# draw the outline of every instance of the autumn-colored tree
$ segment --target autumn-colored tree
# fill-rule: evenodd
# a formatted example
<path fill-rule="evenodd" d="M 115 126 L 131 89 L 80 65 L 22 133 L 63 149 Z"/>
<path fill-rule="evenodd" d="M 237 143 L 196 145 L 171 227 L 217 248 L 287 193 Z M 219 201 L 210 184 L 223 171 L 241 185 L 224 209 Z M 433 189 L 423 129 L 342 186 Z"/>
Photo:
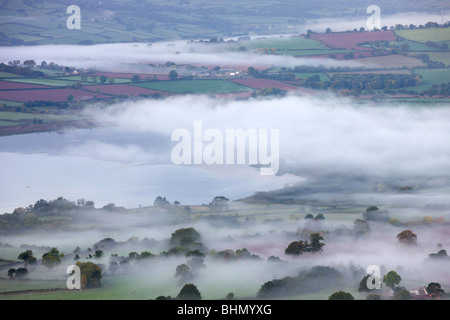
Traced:
<path fill-rule="evenodd" d="M 410 245 L 416 245 L 417 243 L 417 235 L 415 234 L 410 230 L 404 230 L 397 235 L 397 239 L 402 243 Z"/>
<path fill-rule="evenodd" d="M 102 270 L 98 265 L 91 262 L 77 262 L 76 265 L 80 268 L 81 278 L 81 288 L 92 288 L 99 287 L 101 286 Z"/>

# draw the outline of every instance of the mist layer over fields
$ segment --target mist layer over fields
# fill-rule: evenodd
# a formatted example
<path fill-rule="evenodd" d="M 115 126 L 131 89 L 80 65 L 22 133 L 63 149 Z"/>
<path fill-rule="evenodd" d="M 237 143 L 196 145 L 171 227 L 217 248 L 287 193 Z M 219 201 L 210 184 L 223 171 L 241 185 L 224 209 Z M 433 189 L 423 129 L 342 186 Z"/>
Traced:
<path fill-rule="evenodd" d="M 200 233 L 205 266 L 196 270 L 193 279 L 205 298 L 220 299 L 232 291 L 239 297 L 254 297 L 264 282 L 289 276 L 294 277 L 301 271 L 320 265 L 333 267 L 342 272 L 345 281 L 323 293 L 321 299 L 340 288 L 355 291 L 368 265 L 380 265 L 383 271 L 398 270 L 408 288 L 421 287 L 431 282 L 440 282 L 446 291 L 450 290 L 450 277 L 447 260 L 429 263 L 428 255 L 449 247 L 450 192 L 450 110 L 446 107 L 428 107 L 375 102 L 361 103 L 328 94 L 307 96 L 292 93 L 282 97 L 236 100 L 218 96 L 184 95 L 159 99 L 141 99 L 106 105 L 100 103 L 86 108 L 83 115 L 97 122 L 100 128 L 0 138 L 0 174 L 4 182 L 0 187 L 1 212 L 11 212 L 16 208 L 31 205 L 40 199 L 51 200 L 61 196 L 74 201 L 81 198 L 94 201 L 97 208 L 40 218 L 54 223 L 48 229 L 0 236 L 0 242 L 13 245 L 4 250 L 11 256 L 1 258 L 15 259 L 23 244 L 37 246 L 35 252 L 38 257 L 49 247 L 57 247 L 68 256 L 58 268 L 50 270 L 40 264 L 29 276 L 34 279 L 58 279 L 64 287 L 65 268 L 74 261 L 72 253 L 76 246 L 81 247 L 81 261 L 88 261 L 89 249 L 104 238 L 112 238 L 118 243 L 104 249 L 106 256 L 95 261 L 104 267 L 105 293 L 122 290 L 132 298 L 152 299 L 160 295 L 176 295 L 180 288 L 174 275 L 177 266 L 190 260 L 185 256 L 159 254 L 173 249 L 168 240 L 177 229 L 193 227 Z M 78 47 L 71 46 L 6 48 L 0 52 L 0 60 L 29 59 L 108 70 L 112 66 L 121 71 L 146 71 L 140 64 L 173 60 L 177 63 L 275 65 L 324 64 L 345 66 L 351 62 L 257 56 L 241 53 L 221 54 L 208 47 L 177 42 L 175 46 L 132 44 Z M 223 135 L 230 129 L 279 130 L 278 145 L 280 166 L 276 176 L 262 176 L 259 168 L 244 164 L 217 164 L 175 165 L 170 155 L 176 143 L 170 139 L 174 130 L 183 129 L 193 135 L 192 144 L 203 142 L 203 147 L 209 145 L 204 136 L 195 136 L 195 123 L 202 123 L 203 132 L 213 130 Z M 305 240 L 313 232 L 321 232 L 326 244 L 322 252 L 297 256 L 286 255 L 285 250 L 292 241 Z M 389 222 L 370 221 L 370 231 L 359 236 L 355 222 L 368 206 L 377 206 L 389 212 Z M 116 271 L 110 269 L 111 253 L 121 256 L 148 250 L 156 256 L 153 261 L 134 261 Z M 208 203 L 219 194 L 231 199 L 229 209 L 218 212 L 211 211 Z M 417 233 L 417 246 L 400 244 L 396 236 L 407 227 Z M 152 207 L 156 196 L 165 196 L 172 205 L 162 209 Z M 127 207 L 116 210 L 100 209 L 109 203 Z M 236 259 L 235 251 L 245 249 L 252 253 Z M 323 212 L 325 219 L 305 219 L 306 214 L 316 215 Z M 217 258 L 217 252 L 232 250 L 230 254 Z M 316 288 L 311 286 L 306 292 L 315 292 Z"/>

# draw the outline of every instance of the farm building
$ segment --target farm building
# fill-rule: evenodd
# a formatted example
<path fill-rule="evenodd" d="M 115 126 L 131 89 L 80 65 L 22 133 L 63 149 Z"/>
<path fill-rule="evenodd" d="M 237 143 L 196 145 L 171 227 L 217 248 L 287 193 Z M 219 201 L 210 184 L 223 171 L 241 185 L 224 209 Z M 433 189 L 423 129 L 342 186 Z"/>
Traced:
<path fill-rule="evenodd" d="M 410 297 L 411 300 L 433 300 L 440 299 L 440 294 L 438 293 L 429 293 L 426 289 L 426 287 L 422 287 L 416 289 L 408 290 Z M 392 299 L 394 296 L 394 290 L 390 289 L 388 293 L 388 299 Z M 396 290 L 404 289 L 406 288 L 399 288 Z"/>

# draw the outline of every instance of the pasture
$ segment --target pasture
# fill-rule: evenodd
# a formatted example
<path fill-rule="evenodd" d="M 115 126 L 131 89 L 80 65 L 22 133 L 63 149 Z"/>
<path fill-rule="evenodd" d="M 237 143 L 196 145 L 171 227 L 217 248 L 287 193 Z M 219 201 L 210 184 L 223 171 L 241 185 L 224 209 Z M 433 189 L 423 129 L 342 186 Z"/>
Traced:
<path fill-rule="evenodd" d="M 445 28 L 431 28 L 423 29 L 401 30 L 395 31 L 395 34 L 405 38 L 411 40 L 423 43 L 428 42 L 426 41 L 437 42 L 446 41 L 450 40 L 450 27 Z"/>
<path fill-rule="evenodd" d="M 195 94 L 214 93 L 227 93 L 240 92 L 251 91 L 251 89 L 241 85 L 234 83 L 230 81 L 222 80 L 177 80 L 173 81 L 164 81 L 150 82 L 134 83 L 133 85 L 144 88 L 175 93 L 191 93 Z"/>
<path fill-rule="evenodd" d="M 384 69 L 406 68 L 408 69 L 416 67 L 426 65 L 420 60 L 415 58 L 399 55 L 388 55 L 384 56 L 371 57 L 354 59 L 351 61 L 359 62 L 363 67 L 367 68 Z"/>

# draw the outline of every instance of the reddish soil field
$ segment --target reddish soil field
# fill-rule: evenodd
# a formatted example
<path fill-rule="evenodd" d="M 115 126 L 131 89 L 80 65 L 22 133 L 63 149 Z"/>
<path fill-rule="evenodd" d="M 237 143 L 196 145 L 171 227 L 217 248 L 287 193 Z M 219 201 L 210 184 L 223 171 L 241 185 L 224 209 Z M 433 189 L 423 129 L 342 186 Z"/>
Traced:
<path fill-rule="evenodd" d="M 74 95 L 74 101 L 81 100 L 88 100 L 96 98 L 100 99 L 104 98 L 108 98 L 111 96 L 107 96 L 100 93 L 84 91 L 85 90 L 69 89 L 38 89 L 34 90 L 24 90 L 4 91 L 0 92 L 0 99 L 23 102 L 36 100 L 40 100 L 63 101 L 67 101 L 67 97 L 70 95 Z"/>
<path fill-rule="evenodd" d="M 4 81 L 0 81 L 0 90 L 14 90 L 25 89 L 44 88 L 49 88 L 51 87 L 47 86 L 35 84 L 20 83 Z"/>
<path fill-rule="evenodd" d="M 119 78 L 130 79 L 136 74 L 134 73 L 121 73 L 103 72 L 98 72 L 91 75 L 99 77 L 103 75 L 105 75 L 106 77 Z M 155 75 L 158 80 L 167 80 L 169 79 L 168 75 L 162 74 L 137 74 L 142 78 L 140 79 L 145 79 L 146 77 L 151 75 Z"/>
<path fill-rule="evenodd" d="M 168 95 L 169 93 L 135 86 L 123 84 L 116 84 L 118 85 L 111 84 L 113 85 L 90 86 L 84 86 L 83 89 L 88 90 L 93 92 L 97 92 L 97 88 L 100 89 L 99 93 L 114 95 L 138 96 L 141 94 L 149 94 L 147 95 L 158 93 L 162 95 Z"/>
<path fill-rule="evenodd" d="M 268 88 L 278 88 L 284 90 L 298 90 L 299 88 L 293 85 L 287 84 L 279 81 L 268 79 L 259 79 L 249 78 L 246 78 L 242 79 L 237 79 L 231 80 L 232 82 L 243 85 L 248 87 L 257 89 L 257 88 L 261 89 Z"/>
<path fill-rule="evenodd" d="M 379 41 L 383 40 L 388 41 L 395 41 L 395 35 L 390 31 L 373 31 L 375 32 L 341 33 L 315 34 L 311 34 L 311 39 L 318 41 L 331 48 L 337 49 L 358 50 L 370 51 L 370 48 L 361 47 L 356 44 L 367 41 Z"/>

